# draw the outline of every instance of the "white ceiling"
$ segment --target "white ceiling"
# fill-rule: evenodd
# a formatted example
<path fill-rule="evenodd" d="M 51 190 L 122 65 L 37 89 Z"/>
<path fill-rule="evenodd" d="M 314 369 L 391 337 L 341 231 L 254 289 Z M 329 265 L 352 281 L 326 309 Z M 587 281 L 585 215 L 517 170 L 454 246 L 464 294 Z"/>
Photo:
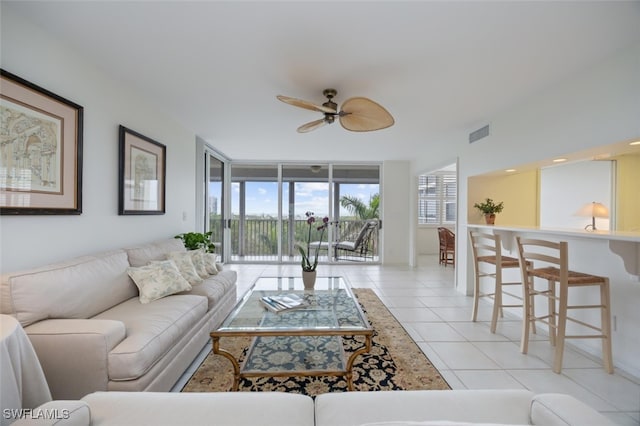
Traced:
<path fill-rule="evenodd" d="M 2 7 L 13 8 L 109 74 L 140 93 L 232 159 L 326 160 L 357 160 L 410 159 L 430 146 L 446 143 L 451 134 L 465 135 L 490 121 L 493 116 L 631 46 L 640 43 L 640 2 L 596 1 L 550 2 L 350 1 L 248 2 L 244 1 L 36 2 L 3 2 Z M 322 90 L 328 87 L 338 89 L 337 103 L 353 96 L 366 96 L 382 104 L 395 116 L 396 124 L 389 129 L 368 133 L 347 132 L 337 122 L 307 134 L 296 133 L 298 125 L 321 118 L 321 114 L 287 105 L 275 99 L 282 94 L 322 104 Z"/>

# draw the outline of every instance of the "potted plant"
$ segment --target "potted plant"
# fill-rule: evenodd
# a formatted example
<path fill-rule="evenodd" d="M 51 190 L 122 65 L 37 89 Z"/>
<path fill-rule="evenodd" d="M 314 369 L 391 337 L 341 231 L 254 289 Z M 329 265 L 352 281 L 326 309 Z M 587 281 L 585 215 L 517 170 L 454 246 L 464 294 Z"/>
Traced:
<path fill-rule="evenodd" d="M 306 212 L 305 215 L 307 217 L 308 231 L 306 247 L 306 251 L 300 244 L 296 244 L 297 247 L 302 257 L 301 265 L 303 272 L 303 281 L 306 290 L 314 287 L 316 275 L 316 269 L 318 262 L 318 258 L 319 246 L 323 239 L 324 233 L 329 224 L 329 217 L 324 217 L 321 224 L 315 227 L 319 231 L 321 231 L 320 238 L 318 241 L 318 247 L 315 247 L 315 257 L 313 263 L 311 261 L 309 257 L 311 242 L 311 234 L 312 228 L 317 221 L 313 212 Z"/>
<path fill-rule="evenodd" d="M 211 240 L 212 231 L 204 233 L 196 232 L 190 232 L 177 235 L 174 237 L 181 239 L 184 245 L 187 250 L 195 250 L 204 247 L 207 253 L 213 253 L 215 249 L 215 246 Z"/>
<path fill-rule="evenodd" d="M 495 223 L 495 215 L 504 209 L 503 202 L 496 203 L 490 198 L 486 198 L 484 202 L 480 203 L 475 203 L 474 206 L 477 209 L 484 215 L 486 223 L 492 225 Z"/>

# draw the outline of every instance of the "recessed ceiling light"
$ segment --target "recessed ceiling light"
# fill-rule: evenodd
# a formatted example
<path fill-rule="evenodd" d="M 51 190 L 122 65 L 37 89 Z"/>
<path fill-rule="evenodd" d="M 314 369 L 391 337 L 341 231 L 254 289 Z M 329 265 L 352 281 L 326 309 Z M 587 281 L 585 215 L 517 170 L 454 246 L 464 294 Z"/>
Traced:
<path fill-rule="evenodd" d="M 516 171 L 516 169 L 506 169 L 505 172 L 511 173 Z"/>
<path fill-rule="evenodd" d="M 629 144 L 633 146 L 640 145 L 640 140 L 632 142 Z"/>
<path fill-rule="evenodd" d="M 552 160 L 554 163 L 558 163 L 567 161 L 567 158 L 557 158 Z"/>

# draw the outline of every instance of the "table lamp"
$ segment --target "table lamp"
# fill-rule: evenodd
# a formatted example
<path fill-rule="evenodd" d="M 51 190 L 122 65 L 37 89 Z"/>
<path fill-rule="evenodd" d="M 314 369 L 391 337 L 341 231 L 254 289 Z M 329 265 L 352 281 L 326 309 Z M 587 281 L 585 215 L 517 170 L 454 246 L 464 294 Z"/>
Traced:
<path fill-rule="evenodd" d="M 587 231 L 590 226 L 593 231 L 597 230 L 595 222 L 595 217 L 602 218 L 609 218 L 609 212 L 608 208 L 601 203 L 596 202 L 592 202 L 585 205 L 576 213 L 577 216 L 590 217 L 592 218 L 592 223 L 584 227 Z"/>

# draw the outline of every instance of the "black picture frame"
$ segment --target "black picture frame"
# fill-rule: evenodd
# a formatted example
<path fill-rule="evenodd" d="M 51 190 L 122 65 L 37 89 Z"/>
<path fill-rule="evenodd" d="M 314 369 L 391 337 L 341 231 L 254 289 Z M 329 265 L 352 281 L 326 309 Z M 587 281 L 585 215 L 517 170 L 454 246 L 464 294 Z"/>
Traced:
<path fill-rule="evenodd" d="M 3 132 L 2 153 L 0 157 L 0 215 L 78 215 L 82 213 L 83 118 L 83 107 L 3 69 L 0 69 L 0 112 Z"/>
<path fill-rule="evenodd" d="M 119 215 L 152 215 L 165 214 L 166 174 L 166 146 L 154 140 L 124 126 L 119 125 Z"/>

